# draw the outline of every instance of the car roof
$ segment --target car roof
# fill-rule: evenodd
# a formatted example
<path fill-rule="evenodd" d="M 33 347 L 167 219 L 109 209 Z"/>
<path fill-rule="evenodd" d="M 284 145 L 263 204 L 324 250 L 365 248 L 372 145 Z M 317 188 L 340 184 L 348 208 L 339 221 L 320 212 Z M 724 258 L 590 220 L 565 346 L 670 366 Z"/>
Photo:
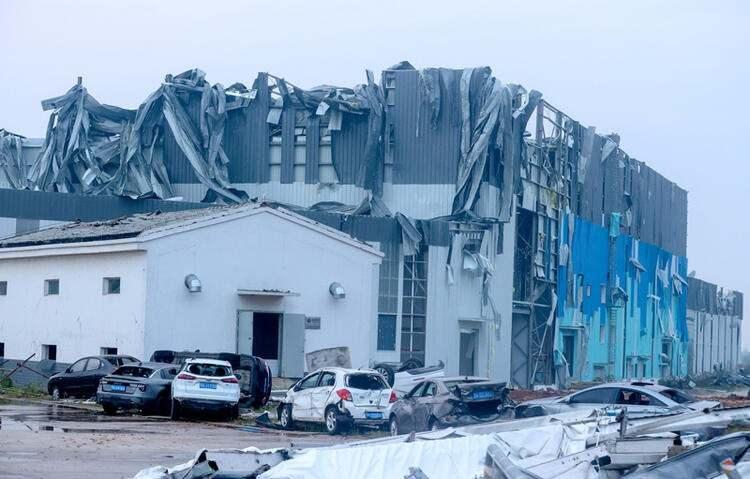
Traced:
<path fill-rule="evenodd" d="M 186 363 L 192 363 L 207 364 L 216 365 L 227 366 L 231 368 L 231 364 L 227 361 L 207 358 L 190 358 L 185 360 Z"/>
<path fill-rule="evenodd" d="M 583 391 L 601 388 L 626 388 L 641 392 L 644 392 L 654 394 L 658 394 L 665 399 L 669 401 L 674 402 L 672 399 L 660 393 L 666 390 L 675 389 L 658 384 L 641 381 L 635 381 L 633 382 L 617 382 L 605 383 L 585 388 L 570 394 L 569 396 L 579 393 Z"/>
<path fill-rule="evenodd" d="M 322 367 L 308 374 L 308 375 L 321 372 L 332 372 L 345 374 L 356 373 L 372 373 L 379 374 L 375 370 L 367 368 L 357 369 L 350 368 L 332 367 Z"/>

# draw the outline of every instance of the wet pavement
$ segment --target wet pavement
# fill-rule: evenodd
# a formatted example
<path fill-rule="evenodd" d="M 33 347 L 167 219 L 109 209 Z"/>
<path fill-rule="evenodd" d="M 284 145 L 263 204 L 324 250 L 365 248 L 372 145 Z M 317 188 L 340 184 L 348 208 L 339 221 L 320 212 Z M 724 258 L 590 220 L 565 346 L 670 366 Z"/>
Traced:
<path fill-rule="evenodd" d="M 262 448 L 298 446 L 307 447 L 330 445 L 347 439 L 321 433 L 266 431 L 253 427 L 239 428 L 227 423 L 209 423 L 194 421 L 172 421 L 167 418 L 130 415 L 107 416 L 96 409 L 60 404 L 47 404 L 14 401 L 0 403 L 0 479 L 37 478 L 73 479 L 86 478 L 128 478 L 134 476 L 139 470 L 156 465 L 172 466 L 192 459 L 197 451 L 203 448 L 245 448 L 251 446 Z"/>

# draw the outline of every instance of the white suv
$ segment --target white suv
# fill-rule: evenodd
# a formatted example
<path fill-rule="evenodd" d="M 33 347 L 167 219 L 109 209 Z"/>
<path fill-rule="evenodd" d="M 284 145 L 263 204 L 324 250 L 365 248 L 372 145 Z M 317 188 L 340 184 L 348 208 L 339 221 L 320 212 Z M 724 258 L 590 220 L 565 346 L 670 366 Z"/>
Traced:
<path fill-rule="evenodd" d="M 391 406 L 396 400 L 396 394 L 387 384 L 382 375 L 376 371 L 367 369 L 361 370 L 337 368 L 323 368 L 302 379 L 288 390 L 278 409 L 278 417 L 282 427 L 291 429 L 295 421 L 324 423 L 328 433 L 335 434 L 342 431 L 352 425 L 363 425 L 383 427 L 387 424 Z"/>
<path fill-rule="evenodd" d="M 217 410 L 228 413 L 231 418 L 236 418 L 239 413 L 240 387 L 238 378 L 234 375 L 231 364 L 226 361 L 200 358 L 186 360 L 180 372 L 174 379 L 172 383 L 172 408 L 171 415 L 173 419 L 177 419 L 183 409 L 206 410 Z"/>

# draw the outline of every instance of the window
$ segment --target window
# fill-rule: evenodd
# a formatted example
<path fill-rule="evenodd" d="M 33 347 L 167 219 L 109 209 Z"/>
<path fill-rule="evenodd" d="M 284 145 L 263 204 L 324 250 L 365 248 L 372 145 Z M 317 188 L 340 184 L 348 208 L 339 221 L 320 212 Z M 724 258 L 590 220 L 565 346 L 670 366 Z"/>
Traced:
<path fill-rule="evenodd" d="M 44 295 L 59 295 L 59 279 L 48 279 L 44 281 Z"/>
<path fill-rule="evenodd" d="M 354 389 L 367 390 L 380 390 L 387 389 L 388 387 L 383 379 L 379 374 L 363 373 L 358 373 L 354 374 L 350 374 L 346 376 L 346 385 Z"/>
<path fill-rule="evenodd" d="M 674 389 L 667 389 L 660 391 L 660 393 L 673 401 L 680 404 L 697 401 L 694 397 L 682 391 Z"/>
<path fill-rule="evenodd" d="M 172 380 L 178 373 L 178 372 L 177 368 L 166 368 L 161 370 L 161 375 L 163 379 Z"/>
<path fill-rule="evenodd" d="M 42 359 L 47 360 L 56 361 L 57 349 L 56 345 L 42 345 Z"/>
<path fill-rule="evenodd" d="M 317 383 L 320 373 L 314 373 L 301 381 L 298 385 L 297 390 L 309 389 L 315 387 L 316 387 Z"/>
<path fill-rule="evenodd" d="M 89 358 L 85 369 L 87 371 L 92 371 L 100 369 L 102 366 L 102 364 L 100 360 L 95 358 Z"/>
<path fill-rule="evenodd" d="M 624 405 L 656 406 L 664 406 L 663 402 L 648 394 L 638 391 L 627 389 L 621 389 L 618 395 L 617 404 Z"/>
<path fill-rule="evenodd" d="M 7 295 L 7 281 L 0 281 L 0 296 L 4 296 Z"/>
<path fill-rule="evenodd" d="M 618 390 L 615 388 L 596 388 L 583 391 L 574 395 L 570 398 L 569 402 L 575 404 L 614 404 L 616 394 Z"/>
<path fill-rule="evenodd" d="M 334 386 L 336 381 L 335 374 L 331 372 L 325 372 L 321 374 L 320 386 L 323 387 L 327 387 Z"/>
<path fill-rule="evenodd" d="M 147 367 L 133 366 L 122 366 L 114 371 L 111 375 L 124 376 L 134 377 L 141 378 L 149 378 L 155 370 Z"/>
<path fill-rule="evenodd" d="M 396 331 L 398 308 L 400 248 L 398 243 L 382 243 L 381 249 L 385 255 L 380 266 L 379 277 L 377 343 L 377 350 L 386 351 L 396 351 Z"/>
<path fill-rule="evenodd" d="M 4 347 L 4 342 L 0 342 L 0 358 L 3 358 L 5 356 Z"/>
<path fill-rule="evenodd" d="M 223 377 L 232 376 L 231 367 L 227 367 L 222 365 L 212 364 L 190 363 L 186 369 L 189 373 L 200 376 L 213 377 Z"/>
<path fill-rule="evenodd" d="M 601 283 L 603 284 L 600 284 L 600 300 L 601 304 L 606 304 L 607 302 L 607 286 L 605 283 Z"/>
<path fill-rule="evenodd" d="M 421 382 L 423 383 L 420 383 L 411 390 L 406 396 L 407 397 L 417 397 L 421 396 L 422 391 L 426 385 L 428 383 L 424 382 Z"/>
<path fill-rule="evenodd" d="M 68 370 L 68 372 L 73 373 L 82 372 L 85 370 L 88 360 L 89 359 L 85 358 L 74 363 Z"/>
<path fill-rule="evenodd" d="M 404 257 L 403 276 L 403 293 L 401 339 L 401 360 L 405 361 L 413 357 L 424 363 L 425 356 L 426 313 L 427 291 L 427 248 L 423 246 L 417 254 L 410 256 Z"/>
<path fill-rule="evenodd" d="M 120 294 L 121 285 L 121 281 L 119 277 L 104 277 L 103 280 L 103 294 L 105 295 L 116 294 Z"/>
<path fill-rule="evenodd" d="M 100 355 L 117 355 L 118 351 L 119 350 L 115 347 L 101 347 L 100 350 Z"/>
<path fill-rule="evenodd" d="M 599 321 L 599 342 L 603 345 L 606 341 L 607 319 L 604 314 L 600 314 Z"/>
<path fill-rule="evenodd" d="M 435 396 L 436 392 L 436 387 L 435 383 L 429 383 L 428 382 L 422 394 L 423 397 L 428 397 Z"/>

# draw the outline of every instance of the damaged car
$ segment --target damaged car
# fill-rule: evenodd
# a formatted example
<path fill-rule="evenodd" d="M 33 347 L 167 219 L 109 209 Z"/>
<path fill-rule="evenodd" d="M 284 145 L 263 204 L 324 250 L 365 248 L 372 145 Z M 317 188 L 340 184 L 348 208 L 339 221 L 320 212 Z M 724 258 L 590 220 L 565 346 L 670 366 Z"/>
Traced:
<path fill-rule="evenodd" d="M 138 363 L 138 359 L 125 355 L 102 355 L 80 358 L 64 371 L 56 374 L 49 378 L 47 385 L 47 390 L 54 401 L 67 396 L 85 398 L 90 398 L 96 394 L 101 379 L 117 368 L 125 364 Z"/>
<path fill-rule="evenodd" d="M 238 378 L 233 372 L 231 364 L 225 361 L 203 358 L 186 360 L 181 370 L 172 383 L 171 402 L 171 419 L 177 419 L 183 415 L 185 410 L 200 411 L 208 411 L 225 413 L 231 419 L 236 419 L 239 415 L 240 387 Z"/>
<path fill-rule="evenodd" d="M 331 435 L 346 431 L 352 426 L 384 427 L 387 423 L 391 406 L 396 400 L 396 394 L 386 382 L 382 375 L 373 370 L 362 370 L 338 368 L 323 368 L 303 378 L 288 390 L 284 399 L 278 406 L 278 419 L 283 428 L 291 430 L 296 422 L 322 423 Z"/>
<path fill-rule="evenodd" d="M 169 415 L 171 405 L 170 400 L 172 382 L 178 372 L 179 368 L 173 364 L 155 363 L 134 363 L 119 367 L 101 380 L 96 396 L 97 403 L 101 405 L 106 415 L 114 415 L 118 409 L 126 410 L 135 409 L 139 410 L 144 414 L 160 414 Z"/>
<path fill-rule="evenodd" d="M 392 435 L 454 427 L 498 420 L 512 408 L 512 401 L 509 397 L 510 390 L 505 382 L 499 382 L 480 377 L 449 377 L 445 378 L 434 378 L 420 383 L 393 405 L 389 418 L 389 427 Z"/>
<path fill-rule="evenodd" d="M 629 414 L 636 417 L 686 411 L 692 409 L 700 409 L 716 407 L 719 403 L 707 401 L 698 401 L 691 395 L 681 390 L 644 381 L 636 381 L 620 383 L 608 383 L 587 388 L 566 396 L 537 399 L 521 403 L 515 409 L 515 418 L 526 418 L 566 412 L 578 409 L 627 408 Z"/>

